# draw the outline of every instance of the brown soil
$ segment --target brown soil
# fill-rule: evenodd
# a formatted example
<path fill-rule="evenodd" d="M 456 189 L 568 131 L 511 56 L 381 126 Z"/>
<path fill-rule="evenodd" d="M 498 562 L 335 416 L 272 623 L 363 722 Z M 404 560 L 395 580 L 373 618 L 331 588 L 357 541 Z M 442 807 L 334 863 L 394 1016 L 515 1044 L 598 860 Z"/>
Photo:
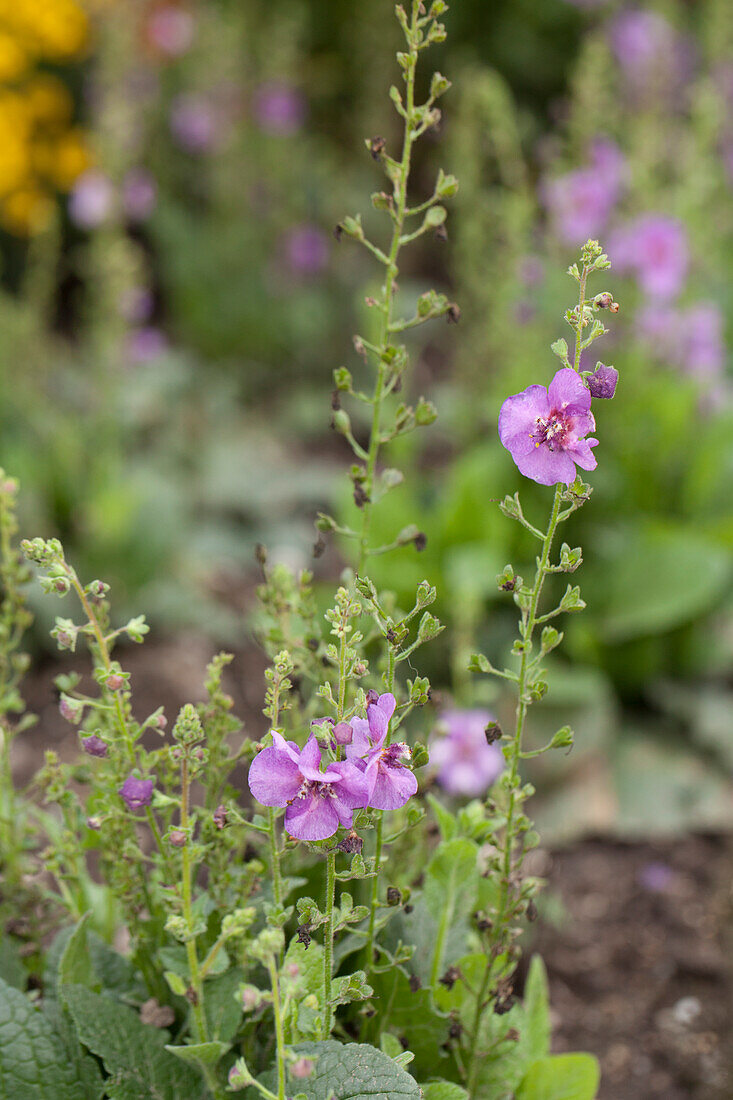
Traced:
<path fill-rule="evenodd" d="M 599 1057 L 603 1071 L 599 1100 L 724 1100 L 733 1096 L 733 946 L 732 923 L 733 841 L 730 837 L 690 836 L 665 843 L 621 843 L 607 837 L 588 839 L 550 853 L 538 853 L 533 872 L 545 876 L 547 883 L 531 949 L 540 951 L 549 969 L 556 1051 L 589 1050 Z M 124 652 L 122 665 L 132 673 L 137 710 L 141 718 L 163 703 L 170 722 L 183 702 L 197 700 L 203 693 L 203 668 L 213 652 L 204 640 L 189 637 L 184 641 L 137 647 Z M 34 674 L 25 685 L 29 708 L 39 715 L 39 723 L 15 745 L 15 771 L 21 784 L 30 778 L 46 748 L 53 748 L 64 759 L 72 759 L 77 751 L 77 733 L 59 716 L 52 679 L 60 667 L 54 663 Z M 261 713 L 264 659 L 254 646 L 238 656 L 226 684 L 251 737 L 265 729 Z"/>

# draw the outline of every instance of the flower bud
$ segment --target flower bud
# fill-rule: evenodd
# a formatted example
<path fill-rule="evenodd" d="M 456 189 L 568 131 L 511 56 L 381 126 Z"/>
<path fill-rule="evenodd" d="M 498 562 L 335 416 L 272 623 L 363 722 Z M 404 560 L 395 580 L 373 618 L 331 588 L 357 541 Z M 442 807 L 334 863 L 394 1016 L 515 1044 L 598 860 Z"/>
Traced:
<path fill-rule="evenodd" d="M 234 1091 L 239 1091 L 251 1084 L 254 1080 L 244 1060 L 240 1058 L 234 1064 L 231 1068 L 228 1075 L 228 1080 L 229 1088 Z"/>
<path fill-rule="evenodd" d="M 304 1079 L 310 1077 L 313 1071 L 315 1064 L 314 1060 L 306 1057 L 300 1057 L 290 1065 L 290 1072 L 293 1077 L 299 1079 Z"/>
<path fill-rule="evenodd" d="M 333 729 L 333 737 L 338 745 L 346 745 L 351 744 L 353 737 L 353 731 L 351 725 L 345 722 L 338 722 Z"/>
<path fill-rule="evenodd" d="M 614 396 L 618 380 L 618 372 L 614 367 L 598 362 L 595 370 L 587 379 L 588 388 L 592 396 L 599 399 L 610 399 Z"/>
<path fill-rule="evenodd" d="M 112 674 L 106 678 L 106 686 L 112 691 L 120 690 L 125 685 L 125 678 L 117 674 Z"/>
<path fill-rule="evenodd" d="M 62 693 L 59 704 L 59 711 L 63 718 L 74 725 L 78 724 L 83 716 L 84 704 L 81 700 L 74 699 Z"/>
<path fill-rule="evenodd" d="M 173 847 L 180 848 L 185 846 L 187 839 L 186 833 L 180 829 L 174 829 L 169 833 L 168 838 L 169 842 Z"/>
<path fill-rule="evenodd" d="M 83 751 L 89 755 L 100 758 L 105 758 L 108 754 L 108 747 L 105 741 L 95 734 L 83 738 L 81 743 Z"/>

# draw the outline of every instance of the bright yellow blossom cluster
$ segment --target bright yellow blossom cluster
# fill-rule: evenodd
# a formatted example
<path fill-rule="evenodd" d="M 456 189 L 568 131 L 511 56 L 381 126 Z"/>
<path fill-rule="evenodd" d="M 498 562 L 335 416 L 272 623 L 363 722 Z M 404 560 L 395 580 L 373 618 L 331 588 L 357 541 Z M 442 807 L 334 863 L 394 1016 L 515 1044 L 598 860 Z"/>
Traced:
<path fill-rule="evenodd" d="M 78 0 L 0 0 L 0 226 L 17 235 L 28 235 L 43 229 L 52 215 L 55 192 L 69 190 L 77 178 L 91 163 L 84 132 L 73 123 L 73 100 L 65 83 L 57 76 L 43 70 L 44 64 L 61 65 L 84 55 L 89 39 L 89 20 Z"/>

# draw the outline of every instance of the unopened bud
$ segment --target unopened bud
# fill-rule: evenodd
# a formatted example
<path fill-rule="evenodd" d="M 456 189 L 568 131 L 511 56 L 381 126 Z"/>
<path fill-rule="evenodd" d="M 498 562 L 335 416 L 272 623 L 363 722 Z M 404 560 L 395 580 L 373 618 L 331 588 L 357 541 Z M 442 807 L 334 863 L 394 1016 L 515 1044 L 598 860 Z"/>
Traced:
<path fill-rule="evenodd" d="M 183 830 L 175 829 L 170 832 L 168 836 L 168 840 L 173 847 L 180 848 L 185 846 L 187 839 L 187 835 Z"/>
<path fill-rule="evenodd" d="M 351 744 L 353 737 L 353 731 L 351 725 L 345 722 L 338 722 L 333 728 L 333 737 L 338 745 L 346 745 Z"/>
<path fill-rule="evenodd" d="M 123 687 L 125 683 L 125 678 L 116 674 L 109 675 L 106 680 L 106 684 L 107 688 L 113 691 L 117 691 Z"/>
<path fill-rule="evenodd" d="M 304 1079 L 310 1077 L 313 1071 L 315 1064 L 314 1060 L 306 1057 L 300 1057 L 290 1065 L 290 1072 L 293 1077 L 299 1079 Z"/>

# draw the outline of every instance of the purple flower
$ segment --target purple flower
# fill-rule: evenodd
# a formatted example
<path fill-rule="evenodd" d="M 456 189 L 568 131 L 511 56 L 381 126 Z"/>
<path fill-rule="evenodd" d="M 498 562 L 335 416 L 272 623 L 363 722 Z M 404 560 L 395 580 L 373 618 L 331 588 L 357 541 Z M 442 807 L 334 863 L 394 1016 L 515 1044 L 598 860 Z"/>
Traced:
<path fill-rule="evenodd" d="M 220 135 L 219 121 L 211 103 L 203 97 L 195 94 L 182 94 L 176 98 L 171 109 L 170 124 L 173 135 L 181 146 L 187 151 L 193 153 L 203 153 L 211 149 L 218 142 Z"/>
<path fill-rule="evenodd" d="M 637 278 L 643 290 L 651 297 L 666 299 L 674 298 L 683 287 L 686 278 L 689 260 L 687 234 L 684 226 L 678 220 L 662 215 L 651 214 L 637 219 L 630 228 L 634 249 Z"/>
<path fill-rule="evenodd" d="M 191 13 L 177 6 L 171 5 L 166 5 L 154 11 L 148 19 L 146 30 L 149 43 L 163 54 L 172 57 L 180 56 L 189 49 L 193 41 L 195 29 L 194 19 Z"/>
<path fill-rule="evenodd" d="M 158 328 L 154 326 L 144 326 L 133 331 L 130 335 L 128 343 L 128 355 L 132 363 L 139 365 L 151 362 L 159 358 L 166 353 L 169 347 L 166 335 Z"/>
<path fill-rule="evenodd" d="M 667 305 L 651 304 L 637 313 L 637 327 L 643 341 L 649 345 L 650 351 L 657 360 L 675 366 L 689 374 L 703 378 L 719 377 L 724 368 L 726 352 L 723 336 L 723 318 L 719 307 L 712 303 L 700 303 L 683 310 Z"/>
<path fill-rule="evenodd" d="M 154 299 L 151 290 L 142 286 L 133 286 L 125 289 L 118 298 L 117 307 L 120 315 L 130 324 L 142 324 L 151 317 L 154 307 Z"/>
<path fill-rule="evenodd" d="M 279 136 L 288 136 L 297 132 L 303 125 L 306 114 L 306 106 L 304 98 L 297 89 L 283 82 L 270 81 L 263 84 L 256 90 L 253 103 L 253 114 L 259 128 L 268 133 Z"/>
<path fill-rule="evenodd" d="M 590 410 L 591 394 L 578 374 L 571 368 L 562 368 L 555 375 L 549 387 L 533 385 L 507 399 L 500 410 L 498 426 L 500 439 L 523 475 L 541 484 L 550 485 L 560 483 L 571 484 L 576 475 L 575 464 L 586 470 L 596 469 L 597 462 L 590 449 L 599 443 L 595 438 L 586 439 L 587 433 L 595 429 L 594 417 Z"/>
<path fill-rule="evenodd" d="M 77 180 L 69 198 L 69 216 L 78 227 L 84 229 L 95 229 L 106 221 L 112 211 L 114 203 L 114 190 L 111 180 L 103 173 L 95 169 L 90 169 L 82 174 Z"/>
<path fill-rule="evenodd" d="M 136 811 L 151 804 L 153 795 L 154 783 L 153 779 L 141 779 L 132 774 L 124 782 L 118 792 L 130 811 Z"/>
<path fill-rule="evenodd" d="M 631 9 L 621 12 L 610 25 L 610 44 L 632 93 L 650 90 L 669 91 L 681 85 L 690 74 L 692 65 L 692 53 L 689 42 L 673 28 L 671 24 L 657 12 Z"/>
<path fill-rule="evenodd" d="M 150 173 L 141 168 L 134 168 L 127 173 L 123 181 L 122 190 L 122 200 L 125 213 L 130 220 L 139 222 L 144 220 L 153 212 L 157 197 L 157 185 Z"/>
<path fill-rule="evenodd" d="M 104 758 L 108 756 L 108 747 L 104 740 L 103 740 L 95 734 L 82 738 L 81 745 L 84 752 L 92 756 L 100 758 Z M 130 779 L 125 782 L 129 783 Z"/>
<path fill-rule="evenodd" d="M 480 709 L 462 710 L 445 710 L 440 716 L 440 722 L 429 744 L 431 766 L 438 767 L 437 778 L 441 786 L 451 794 L 474 797 L 483 795 L 503 770 L 504 758 L 498 744 L 487 744 L 485 732 L 486 726 L 493 718 L 489 711 Z"/>
<path fill-rule="evenodd" d="M 285 238 L 285 252 L 289 266 L 294 273 L 300 275 L 313 275 L 319 273 L 325 266 L 328 260 L 329 248 L 327 237 L 317 228 L 310 225 L 304 225 L 291 230 Z"/>
<path fill-rule="evenodd" d="M 364 806 L 366 793 L 363 775 L 355 765 L 347 761 L 331 763 L 321 772 L 321 750 L 314 735 L 310 736 L 302 751 L 293 741 L 286 741 L 277 731 L 272 731 L 273 745 L 260 751 L 254 759 L 249 771 L 248 782 L 253 796 L 264 805 L 286 807 L 285 828 L 290 835 L 303 840 L 322 840 L 332 836 L 339 826 L 352 827 L 352 809 Z"/>
<path fill-rule="evenodd" d="M 618 380 L 618 372 L 614 367 L 599 363 L 592 375 L 587 378 L 587 385 L 592 397 L 599 399 L 610 399 L 614 396 Z"/>
<path fill-rule="evenodd" d="M 598 138 L 591 146 L 590 163 L 586 166 L 545 181 L 540 188 L 541 198 L 552 219 L 556 233 L 560 239 L 569 244 L 581 243 L 590 238 L 598 238 L 619 198 L 625 167 L 622 155 L 614 143 Z"/>
<path fill-rule="evenodd" d="M 411 751 L 404 742 L 385 744 L 391 718 L 396 706 L 394 694 L 384 693 L 367 706 L 367 719 L 355 718 L 351 719 L 352 740 L 346 749 L 347 758 L 363 771 L 367 787 L 367 799 L 365 804 L 377 809 L 392 810 L 403 806 L 418 789 L 417 778 L 407 765 L 411 757 Z"/>
<path fill-rule="evenodd" d="M 638 872 L 638 880 L 641 886 L 651 892 L 662 893 L 668 890 L 674 878 L 674 872 L 667 864 L 660 861 L 652 861 L 645 864 Z"/>

